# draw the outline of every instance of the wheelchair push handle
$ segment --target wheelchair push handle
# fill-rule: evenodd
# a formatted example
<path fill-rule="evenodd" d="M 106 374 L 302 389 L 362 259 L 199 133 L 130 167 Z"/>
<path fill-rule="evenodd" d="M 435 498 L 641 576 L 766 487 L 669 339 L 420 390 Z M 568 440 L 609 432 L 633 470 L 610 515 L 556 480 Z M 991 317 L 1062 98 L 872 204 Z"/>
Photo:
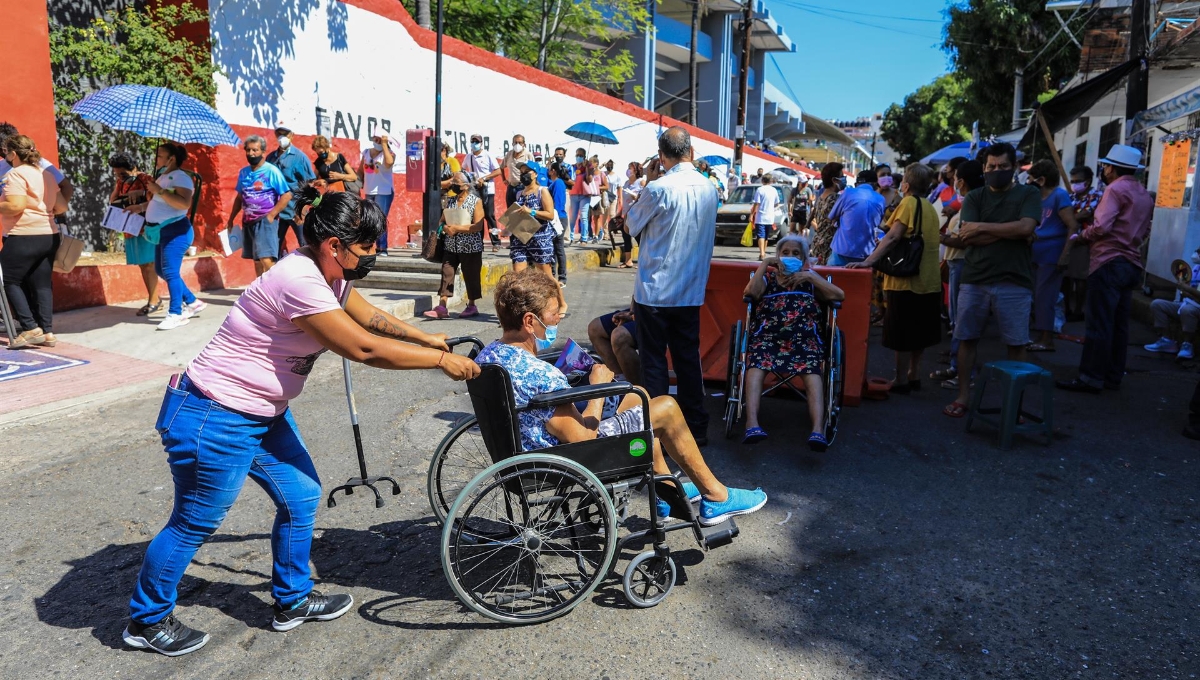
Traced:
<path fill-rule="evenodd" d="M 482 341 L 472 336 L 460 336 L 445 340 L 447 345 L 452 352 L 456 346 L 464 344 L 469 344 L 473 346 L 471 350 L 468 354 L 468 358 L 474 359 L 484 347 Z"/>

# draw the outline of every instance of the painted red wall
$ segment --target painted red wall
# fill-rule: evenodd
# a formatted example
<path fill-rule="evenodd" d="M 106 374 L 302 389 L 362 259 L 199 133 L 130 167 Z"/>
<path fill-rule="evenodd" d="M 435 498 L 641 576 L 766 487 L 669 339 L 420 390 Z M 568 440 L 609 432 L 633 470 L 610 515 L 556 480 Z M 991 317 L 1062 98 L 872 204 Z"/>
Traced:
<path fill-rule="evenodd" d="M 54 163 L 58 161 L 51 66 L 50 62 L 47 0 L 3 0 L 3 17 L 5 65 L 0 72 L 0 120 L 12 123 L 24 134 L 32 138 L 44 156 Z"/>

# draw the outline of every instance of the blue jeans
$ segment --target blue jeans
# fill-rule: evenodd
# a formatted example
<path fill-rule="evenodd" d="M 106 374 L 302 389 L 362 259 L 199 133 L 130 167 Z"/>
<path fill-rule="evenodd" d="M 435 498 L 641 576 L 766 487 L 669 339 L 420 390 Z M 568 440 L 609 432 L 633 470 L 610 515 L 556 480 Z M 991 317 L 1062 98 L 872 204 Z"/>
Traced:
<path fill-rule="evenodd" d="M 394 198 L 394 194 L 390 193 L 388 194 L 380 194 L 368 195 L 367 199 L 378 205 L 385 215 L 388 215 Z M 381 253 L 388 253 L 388 236 L 386 228 L 381 234 L 377 242 L 377 251 Z"/>
<path fill-rule="evenodd" d="M 569 221 L 564 235 L 567 240 L 571 239 L 576 231 L 576 222 L 578 222 L 579 240 L 584 241 L 589 240 L 591 236 L 589 218 L 591 196 L 583 195 L 570 195 L 569 210 Z"/>
<path fill-rule="evenodd" d="M 173 510 L 164 529 L 149 544 L 130 603 L 131 619 L 142 624 L 154 624 L 168 615 L 176 605 L 177 587 L 188 565 L 203 542 L 216 531 L 237 498 L 248 476 L 260 485 L 277 507 L 272 534 L 272 594 L 277 604 L 285 608 L 305 599 L 313 588 L 309 560 L 314 521 L 321 498 L 321 483 L 289 409 L 273 418 L 254 417 L 228 410 L 199 392 L 184 376 L 180 389 L 168 388 L 155 426 L 161 436 L 173 477 L 175 490 Z"/>
<path fill-rule="evenodd" d="M 186 217 L 162 226 L 155 254 L 155 271 L 167 284 L 170 298 L 169 314 L 181 315 L 183 304 L 192 304 L 196 299 L 183 280 L 180 273 L 183 258 L 193 241 L 193 227 Z"/>
<path fill-rule="evenodd" d="M 1085 339 L 1079 372 L 1079 380 L 1095 387 L 1120 385 L 1125 371 L 1132 292 L 1142 281 L 1143 271 L 1139 266 L 1124 258 L 1119 257 L 1104 264 L 1087 277 Z"/>
<path fill-rule="evenodd" d="M 846 256 L 836 253 L 832 253 L 827 263 L 828 266 L 835 267 L 843 267 L 850 263 L 862 262 L 866 257 L 856 257 Z"/>
<path fill-rule="evenodd" d="M 956 322 L 958 309 L 957 301 L 961 280 L 961 273 L 965 263 L 965 257 L 947 261 L 948 271 L 949 314 L 952 326 Z M 950 370 L 957 370 L 957 357 L 960 340 L 952 338 L 950 349 Z"/>

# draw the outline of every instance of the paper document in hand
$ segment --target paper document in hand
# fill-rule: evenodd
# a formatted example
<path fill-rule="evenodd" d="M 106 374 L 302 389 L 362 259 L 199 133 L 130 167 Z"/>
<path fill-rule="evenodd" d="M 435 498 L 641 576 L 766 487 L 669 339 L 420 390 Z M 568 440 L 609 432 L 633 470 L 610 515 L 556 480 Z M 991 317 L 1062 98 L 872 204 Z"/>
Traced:
<path fill-rule="evenodd" d="M 529 214 L 528 209 L 513 202 L 508 208 L 504 215 L 499 218 L 500 223 L 505 227 L 510 235 L 516 238 L 522 243 L 527 243 L 537 231 L 541 229 L 543 224 Z"/>
<path fill-rule="evenodd" d="M 443 215 L 446 225 L 451 226 L 469 226 L 473 215 L 464 208 L 448 208 L 443 210 Z"/>
<path fill-rule="evenodd" d="M 244 237 L 242 227 L 235 226 L 229 229 L 221 231 L 219 235 L 224 255 L 229 257 L 234 251 L 239 250 L 243 247 Z"/>

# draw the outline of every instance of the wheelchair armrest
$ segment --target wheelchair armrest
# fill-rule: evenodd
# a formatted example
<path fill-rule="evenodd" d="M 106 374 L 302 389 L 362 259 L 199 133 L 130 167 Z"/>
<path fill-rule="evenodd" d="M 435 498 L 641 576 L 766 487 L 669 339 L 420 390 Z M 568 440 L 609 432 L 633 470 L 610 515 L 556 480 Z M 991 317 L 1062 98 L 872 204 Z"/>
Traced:
<path fill-rule="evenodd" d="M 527 410 L 533 408 L 551 408 L 563 404 L 634 393 L 641 399 L 643 408 L 643 423 L 645 431 L 651 429 L 649 399 L 645 393 L 627 382 L 612 382 L 607 384 L 582 386 L 538 395 L 532 398 L 522 410 Z"/>
<path fill-rule="evenodd" d="M 482 341 L 477 338 L 469 336 L 461 336 L 447 339 L 446 343 L 452 352 L 457 345 L 464 344 L 471 344 L 473 347 L 467 356 L 473 360 L 484 347 Z"/>

